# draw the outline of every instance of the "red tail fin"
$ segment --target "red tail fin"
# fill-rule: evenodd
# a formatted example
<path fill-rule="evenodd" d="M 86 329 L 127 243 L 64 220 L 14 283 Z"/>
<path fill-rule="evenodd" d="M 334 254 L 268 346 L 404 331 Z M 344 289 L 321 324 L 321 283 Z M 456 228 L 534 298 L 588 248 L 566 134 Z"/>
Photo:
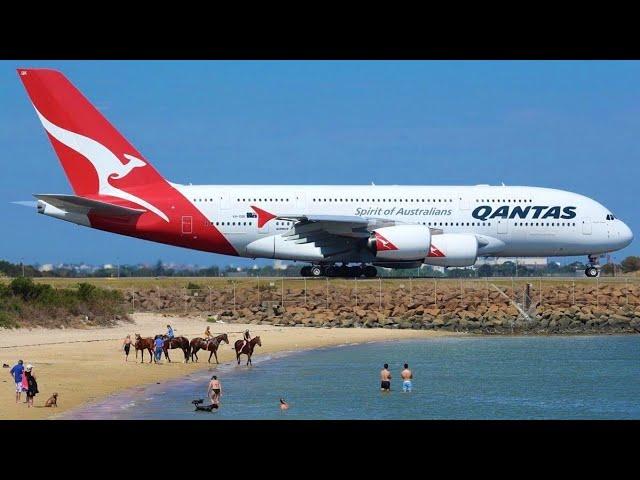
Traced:
<path fill-rule="evenodd" d="M 57 71 L 45 69 L 18 69 L 18 73 L 57 154 L 76 195 L 109 195 L 126 199 L 123 190 L 129 191 L 133 188 L 165 181 L 160 175 L 144 158 L 72 84 L 64 75 Z"/>

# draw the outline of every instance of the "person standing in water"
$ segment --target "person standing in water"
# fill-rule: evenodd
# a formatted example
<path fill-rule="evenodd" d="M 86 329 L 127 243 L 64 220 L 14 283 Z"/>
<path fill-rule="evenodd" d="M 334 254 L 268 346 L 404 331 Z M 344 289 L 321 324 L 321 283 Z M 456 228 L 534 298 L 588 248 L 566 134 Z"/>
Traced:
<path fill-rule="evenodd" d="M 280 407 L 281 411 L 284 411 L 289 409 L 289 405 L 288 404 L 283 398 L 280 398 Z"/>
<path fill-rule="evenodd" d="M 403 381 L 402 388 L 404 393 L 408 392 L 412 392 L 412 372 L 409 368 L 408 363 L 404 363 L 404 368 L 401 373 L 401 377 Z"/>
<path fill-rule="evenodd" d="M 385 392 L 389 392 L 391 388 L 391 382 L 390 382 L 392 377 L 390 372 L 388 369 L 388 365 L 389 364 L 385 363 L 380 373 L 381 385 L 381 391 Z"/>
<path fill-rule="evenodd" d="M 128 355 L 129 355 L 132 342 L 130 335 L 127 335 L 124 340 L 123 343 L 123 347 L 125 354 L 125 361 L 128 361 Z"/>
<path fill-rule="evenodd" d="M 212 404 L 218 406 L 220 399 L 222 391 L 221 383 L 215 375 L 211 377 L 211 381 L 209 382 L 207 394 L 211 400 Z"/>

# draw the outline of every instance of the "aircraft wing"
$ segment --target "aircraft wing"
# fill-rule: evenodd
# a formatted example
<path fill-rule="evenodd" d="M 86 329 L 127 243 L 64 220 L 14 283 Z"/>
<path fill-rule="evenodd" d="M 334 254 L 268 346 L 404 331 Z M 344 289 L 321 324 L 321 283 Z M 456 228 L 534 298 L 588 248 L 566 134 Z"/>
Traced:
<path fill-rule="evenodd" d="M 379 228 L 407 223 L 399 221 L 381 218 L 350 215 L 326 215 L 304 214 L 274 214 L 263 210 L 257 207 L 251 207 L 256 213 L 258 217 L 258 224 L 260 228 L 273 219 L 293 222 L 292 228 L 281 235 L 287 240 L 298 244 L 313 243 L 320 247 L 334 248 L 338 251 L 342 248 L 351 248 L 352 240 L 369 238 L 372 231 Z M 432 234 L 440 234 L 441 230 L 431 229 Z"/>
<path fill-rule="evenodd" d="M 113 216 L 136 216 L 146 212 L 147 210 L 126 207 L 74 195 L 58 194 L 33 194 L 36 198 L 66 212 L 84 214 L 92 213 Z"/>

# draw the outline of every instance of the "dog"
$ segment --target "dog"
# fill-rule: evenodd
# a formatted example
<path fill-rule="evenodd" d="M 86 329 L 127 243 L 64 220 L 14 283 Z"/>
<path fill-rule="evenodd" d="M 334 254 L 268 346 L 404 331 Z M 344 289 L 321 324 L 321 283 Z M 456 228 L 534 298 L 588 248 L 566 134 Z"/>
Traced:
<path fill-rule="evenodd" d="M 57 403 L 58 393 L 56 392 L 57 393 L 53 393 L 51 397 L 46 401 L 45 406 L 46 407 L 57 407 Z"/>
<path fill-rule="evenodd" d="M 194 400 L 191 402 L 195 407 L 195 411 L 205 411 L 210 412 L 214 409 L 218 409 L 218 405 L 214 404 L 207 405 L 203 405 L 204 401 L 203 399 L 196 399 L 198 400 Z"/>

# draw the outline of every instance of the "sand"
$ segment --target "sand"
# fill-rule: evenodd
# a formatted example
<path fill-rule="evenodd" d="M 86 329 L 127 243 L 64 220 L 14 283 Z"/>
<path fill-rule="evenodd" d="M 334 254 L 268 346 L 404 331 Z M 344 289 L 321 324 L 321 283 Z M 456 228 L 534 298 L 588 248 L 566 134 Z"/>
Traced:
<path fill-rule="evenodd" d="M 122 323 L 115 327 L 82 329 L 30 329 L 0 330 L 0 362 L 12 366 L 20 359 L 33 365 L 40 392 L 36 397 L 33 409 L 15 402 L 15 385 L 7 367 L 3 369 L 0 385 L 0 419 L 43 419 L 128 388 L 177 378 L 186 373 L 210 367 L 207 363 L 208 353 L 200 352 L 200 362 L 184 364 L 181 350 L 169 350 L 173 363 L 152 364 L 136 362 L 134 348 L 125 363 L 121 340 L 128 334 L 140 333 L 144 337 L 164 332 L 167 322 L 175 328 L 176 334 L 191 338 L 201 336 L 207 324 L 213 333 L 228 332 L 231 345 L 242 336 L 243 331 L 248 327 L 253 336 L 260 335 L 264 347 L 257 347 L 253 357 L 273 352 L 300 350 L 341 344 L 411 338 L 425 338 L 456 334 L 426 330 L 372 329 L 340 328 L 331 329 L 319 328 L 281 327 L 266 325 L 223 324 L 207 323 L 204 317 L 167 316 L 160 314 L 137 313 L 132 316 L 134 323 Z M 218 352 L 220 363 L 236 360 L 231 346 L 222 344 Z M 53 391 L 58 393 L 58 408 L 44 408 L 44 404 Z M 149 359 L 145 353 L 145 363 Z"/>

